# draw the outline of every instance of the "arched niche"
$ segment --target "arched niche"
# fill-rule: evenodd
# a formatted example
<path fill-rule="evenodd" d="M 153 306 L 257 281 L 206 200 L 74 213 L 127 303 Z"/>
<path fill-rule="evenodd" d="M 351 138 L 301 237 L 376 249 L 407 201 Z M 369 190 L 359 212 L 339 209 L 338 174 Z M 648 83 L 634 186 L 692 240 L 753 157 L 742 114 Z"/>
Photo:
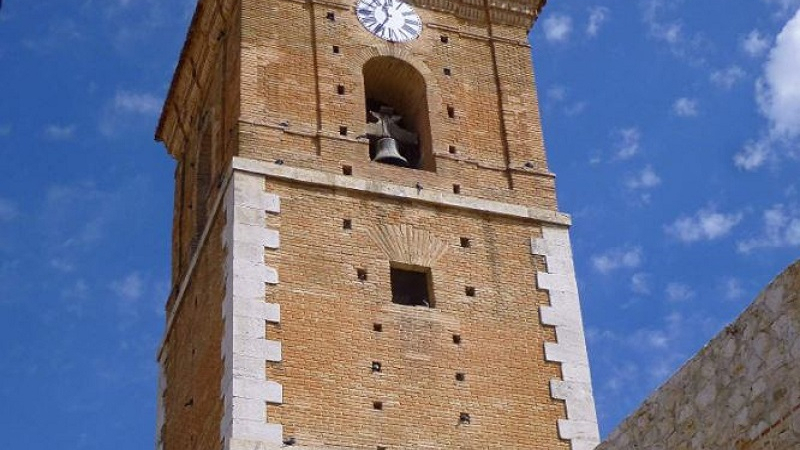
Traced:
<path fill-rule="evenodd" d="M 400 151 L 409 162 L 409 167 L 424 170 L 435 171 L 435 161 L 433 156 L 426 83 L 424 77 L 410 64 L 400 59 L 390 56 L 376 56 L 366 61 L 363 67 L 365 102 L 365 117 L 368 123 L 377 121 L 369 112 L 387 106 L 393 108 L 395 113 L 403 118 L 398 123 L 402 129 L 418 134 L 418 145 L 401 144 Z M 370 159 L 374 158 L 377 148 L 375 139 L 370 140 Z"/>

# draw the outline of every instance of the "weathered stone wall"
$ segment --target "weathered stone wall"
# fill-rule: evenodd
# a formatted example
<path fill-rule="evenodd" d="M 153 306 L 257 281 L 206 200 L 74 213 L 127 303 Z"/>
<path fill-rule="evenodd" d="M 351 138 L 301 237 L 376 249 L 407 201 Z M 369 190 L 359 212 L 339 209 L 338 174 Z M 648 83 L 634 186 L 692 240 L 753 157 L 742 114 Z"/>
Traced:
<path fill-rule="evenodd" d="M 614 431 L 597 450 L 672 450 L 695 449 L 776 450 L 795 450 L 800 447 L 800 321 L 800 261 L 792 265 L 772 282 L 743 314 L 716 337 Z"/>

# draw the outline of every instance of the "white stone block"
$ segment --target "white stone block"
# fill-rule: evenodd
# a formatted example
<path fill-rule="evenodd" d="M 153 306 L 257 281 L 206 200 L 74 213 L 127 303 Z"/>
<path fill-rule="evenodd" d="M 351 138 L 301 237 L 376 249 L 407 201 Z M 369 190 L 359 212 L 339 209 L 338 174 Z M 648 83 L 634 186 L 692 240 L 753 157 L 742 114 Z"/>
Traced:
<path fill-rule="evenodd" d="M 259 441 L 267 444 L 282 445 L 283 439 L 283 433 L 282 426 L 278 424 L 272 424 L 255 421 L 251 421 L 239 419 L 231 419 L 223 435 L 229 436 L 231 440 L 240 440 Z"/>
<path fill-rule="evenodd" d="M 562 439 L 566 439 L 590 442 L 599 443 L 599 431 L 596 422 L 572 420 L 559 419 L 558 424 L 559 435 Z"/>
<path fill-rule="evenodd" d="M 267 215 L 265 210 L 241 206 L 233 206 L 234 210 L 234 219 L 231 223 L 254 226 L 266 226 L 266 219 Z"/>
<path fill-rule="evenodd" d="M 556 399 L 569 400 L 566 405 L 567 407 L 567 418 L 571 420 L 586 421 L 592 421 L 596 419 L 594 410 L 595 406 L 593 400 L 591 385 L 583 382 L 567 382 L 559 380 L 552 380 L 550 385 L 551 389 L 551 396 Z"/>
<path fill-rule="evenodd" d="M 547 290 L 551 292 L 558 291 L 571 294 L 577 296 L 578 292 L 576 283 L 573 276 L 561 274 L 554 274 L 539 272 L 537 275 L 538 288 Z"/>
<path fill-rule="evenodd" d="M 237 316 L 232 317 L 233 335 L 235 339 L 260 339 L 266 337 L 266 322 L 260 318 Z"/>
<path fill-rule="evenodd" d="M 276 362 L 281 361 L 281 346 L 280 342 L 268 340 L 264 338 L 260 339 L 240 339 L 234 338 L 233 349 L 233 357 L 243 356 L 256 357 L 262 357 L 266 360 Z"/>
<path fill-rule="evenodd" d="M 257 226 L 253 225 L 235 223 L 234 228 L 234 241 L 249 244 L 257 244 L 270 249 L 277 249 L 280 245 L 279 232 L 262 225 Z M 261 256 L 258 260 L 263 261 L 263 252 Z M 240 255 L 234 255 L 236 259 Z"/>
<path fill-rule="evenodd" d="M 280 305 L 273 303 L 267 303 L 261 299 L 248 299 L 236 297 L 230 307 L 236 311 L 231 311 L 235 316 L 242 317 L 258 318 L 268 322 L 280 323 Z"/>
<path fill-rule="evenodd" d="M 267 419 L 266 414 L 267 405 L 265 401 L 259 399 L 245 398 L 234 398 L 234 399 L 231 405 L 231 418 L 235 420 L 240 419 L 266 423 Z"/>
<path fill-rule="evenodd" d="M 266 360 L 261 357 L 249 357 L 241 355 L 237 355 L 233 360 L 231 373 L 232 373 L 233 378 L 245 378 L 260 381 L 266 381 L 266 376 L 265 370 L 266 368 Z"/>
<path fill-rule="evenodd" d="M 283 402 L 283 390 L 280 384 L 273 381 L 259 381 L 247 379 L 233 379 L 233 394 L 234 398 L 255 399 L 264 402 L 279 404 Z"/>
<path fill-rule="evenodd" d="M 255 283 L 263 286 L 264 283 L 273 284 L 278 284 L 278 274 L 275 269 L 264 265 L 256 265 L 243 262 L 234 262 L 234 289 L 239 288 L 239 283 Z"/>

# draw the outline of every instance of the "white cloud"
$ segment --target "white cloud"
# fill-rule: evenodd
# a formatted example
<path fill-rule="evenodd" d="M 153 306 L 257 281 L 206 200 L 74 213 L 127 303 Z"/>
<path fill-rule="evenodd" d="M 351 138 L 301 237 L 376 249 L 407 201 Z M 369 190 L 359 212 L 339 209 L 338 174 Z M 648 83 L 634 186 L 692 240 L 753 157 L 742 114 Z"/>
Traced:
<path fill-rule="evenodd" d="M 734 164 L 741 169 L 751 171 L 760 168 L 768 161 L 778 159 L 779 150 L 785 149 L 790 155 L 796 153 L 800 147 L 800 60 L 797 56 L 800 52 L 800 8 L 787 23 L 777 37 L 775 45 L 770 51 L 763 73 L 756 81 L 756 100 L 759 106 L 759 112 L 767 119 L 768 125 L 759 138 L 746 143 L 743 149 L 734 155 Z"/>
<path fill-rule="evenodd" d="M 114 99 L 114 109 L 119 112 L 142 114 L 147 115 L 156 114 L 160 112 L 162 101 L 157 97 L 151 94 L 145 93 L 143 94 L 124 91 L 118 91 Z"/>
<path fill-rule="evenodd" d="M 631 277 L 630 284 L 630 290 L 636 294 L 643 295 L 649 295 L 651 292 L 649 282 L 649 276 L 644 273 L 636 273 Z"/>
<path fill-rule="evenodd" d="M 110 286 L 111 290 L 123 300 L 130 301 L 138 300 L 142 296 L 144 288 L 142 278 L 138 273 L 134 272 L 129 274 L 123 278 L 112 282 Z"/>
<path fill-rule="evenodd" d="M 746 74 L 742 68 L 736 65 L 733 65 L 723 69 L 713 71 L 709 78 L 712 83 L 720 88 L 727 90 L 731 88 L 744 78 Z"/>
<path fill-rule="evenodd" d="M 565 42 L 569 39 L 573 26 L 571 17 L 563 14 L 556 13 L 549 16 L 543 21 L 542 25 L 545 36 L 546 39 L 551 42 Z"/>
<path fill-rule="evenodd" d="M 642 250 L 638 247 L 632 248 L 618 248 L 612 249 L 602 254 L 592 256 L 592 262 L 594 269 L 603 274 L 607 274 L 618 269 L 626 268 L 630 269 L 639 267 L 642 261 Z"/>
<path fill-rule="evenodd" d="M 679 218 L 673 223 L 665 228 L 666 232 L 682 242 L 689 243 L 705 240 L 714 240 L 726 236 L 742 219 L 742 213 L 733 213 L 727 214 L 716 212 L 714 208 L 709 207 L 699 210 L 692 216 L 683 216 Z"/>
<path fill-rule="evenodd" d="M 684 301 L 690 299 L 695 296 L 695 292 L 688 285 L 681 283 L 674 282 L 667 285 L 666 290 L 667 299 L 672 302 L 677 302 Z"/>
<path fill-rule="evenodd" d="M 763 0 L 769 4 L 773 4 L 779 8 L 781 12 L 787 12 L 796 8 L 800 7 L 800 0 Z"/>
<path fill-rule="evenodd" d="M 796 208 L 791 208 L 778 204 L 767 210 L 762 214 L 763 225 L 763 229 L 760 236 L 738 242 L 737 246 L 738 252 L 747 253 L 757 249 L 770 248 L 781 248 L 796 247 L 800 246 L 800 211 Z"/>
<path fill-rule="evenodd" d="M 743 51 L 750 56 L 755 58 L 761 56 L 770 46 L 769 40 L 757 30 L 753 29 L 746 37 L 742 39 L 740 44 Z"/>
<path fill-rule="evenodd" d="M 136 115 L 141 116 L 149 121 L 151 117 L 156 117 L 161 110 L 162 100 L 158 97 L 152 94 L 146 93 L 138 93 L 121 90 L 117 91 L 113 99 L 110 99 L 105 107 L 105 111 L 100 118 L 99 127 L 101 134 L 108 137 L 114 137 L 129 126 L 131 122 L 131 116 Z"/>
<path fill-rule="evenodd" d="M 564 114 L 571 117 L 579 115 L 586 109 L 587 103 L 582 101 L 577 102 L 573 103 L 564 107 Z"/>
<path fill-rule="evenodd" d="M 752 171 L 757 169 L 764 165 L 773 156 L 773 152 L 769 139 L 763 138 L 756 141 L 751 141 L 747 142 L 742 150 L 734 155 L 734 163 L 736 167 L 748 171 Z"/>
<path fill-rule="evenodd" d="M 626 186 L 630 189 L 635 190 L 653 188 L 661 184 L 662 180 L 649 164 L 633 177 L 629 178 L 626 182 Z"/>
<path fill-rule="evenodd" d="M 737 300 L 741 298 L 745 293 L 744 289 L 740 280 L 733 277 L 725 279 L 722 283 L 722 290 L 726 299 L 729 300 Z"/>
<path fill-rule="evenodd" d="M 556 85 L 546 90 L 548 98 L 554 101 L 559 102 L 565 100 L 566 98 L 567 91 L 565 87 L 561 85 Z"/>
<path fill-rule="evenodd" d="M 702 34 L 685 30 L 683 22 L 674 17 L 680 17 L 681 9 L 680 1 L 650 0 L 644 0 L 640 2 L 643 8 L 643 21 L 647 28 L 650 37 L 665 44 L 673 55 L 692 64 L 703 64 L 705 60 L 704 56 L 712 46 L 708 40 Z"/>
<path fill-rule="evenodd" d="M 676 100 L 673 104 L 672 109 L 674 114 L 680 117 L 694 117 L 698 115 L 698 102 L 696 99 L 692 99 L 683 97 Z"/>
<path fill-rule="evenodd" d="M 622 129 L 617 131 L 617 141 L 615 146 L 616 158 L 623 160 L 629 159 L 636 155 L 640 151 L 641 131 L 634 127 Z"/>
<path fill-rule="evenodd" d="M 792 140 L 800 137 L 800 57 L 800 9 L 787 24 L 776 38 L 776 44 L 771 50 L 762 76 L 757 82 L 757 99 L 761 112 L 768 120 L 770 124 L 770 137 L 773 141 L 782 140 Z"/>
<path fill-rule="evenodd" d="M 589 8 L 589 18 L 586 30 L 586 34 L 591 37 L 597 36 L 601 27 L 608 19 L 611 11 L 608 8 L 600 6 L 596 6 Z"/>
<path fill-rule="evenodd" d="M 5 222 L 10 221 L 14 219 L 18 216 L 18 210 L 15 204 L 9 200 L 0 198 L 0 222 Z"/>
<path fill-rule="evenodd" d="M 44 134 L 47 139 L 55 141 L 62 141 L 71 139 L 74 137 L 76 129 L 76 125 L 59 126 L 61 125 L 47 125 L 44 130 Z"/>

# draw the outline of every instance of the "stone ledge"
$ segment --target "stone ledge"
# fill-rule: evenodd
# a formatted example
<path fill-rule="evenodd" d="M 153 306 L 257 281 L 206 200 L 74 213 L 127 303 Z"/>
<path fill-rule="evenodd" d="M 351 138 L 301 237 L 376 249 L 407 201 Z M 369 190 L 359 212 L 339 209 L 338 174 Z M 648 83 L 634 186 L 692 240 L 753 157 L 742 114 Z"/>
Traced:
<path fill-rule="evenodd" d="M 385 182 L 370 180 L 318 171 L 285 166 L 246 158 L 234 157 L 232 164 L 233 169 L 262 175 L 268 178 L 296 181 L 300 183 L 374 194 L 378 196 L 395 198 L 489 214 L 511 217 L 565 227 L 571 226 L 571 217 L 564 213 L 519 205 L 499 202 L 444 192 L 406 187 Z"/>

